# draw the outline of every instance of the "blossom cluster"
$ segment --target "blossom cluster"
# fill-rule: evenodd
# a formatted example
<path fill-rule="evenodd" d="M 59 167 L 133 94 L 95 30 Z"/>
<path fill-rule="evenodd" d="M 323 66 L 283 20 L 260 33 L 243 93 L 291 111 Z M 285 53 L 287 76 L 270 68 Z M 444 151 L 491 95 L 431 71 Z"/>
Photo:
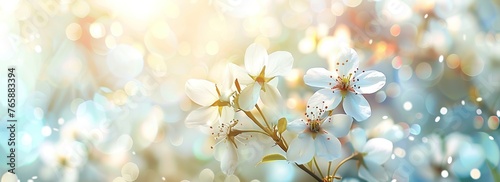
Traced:
<path fill-rule="evenodd" d="M 257 44 L 251 44 L 246 50 L 244 57 L 244 69 L 232 63 L 227 65 L 222 82 L 218 83 L 200 79 L 191 79 L 187 81 L 185 86 L 187 95 L 191 100 L 201 106 L 190 113 L 185 120 L 186 126 L 198 126 L 210 128 L 211 134 L 216 140 L 216 144 L 211 147 L 224 152 L 220 158 L 221 170 L 228 175 L 233 174 L 238 164 L 238 148 L 250 139 L 253 133 L 266 136 L 285 152 L 285 156 L 278 154 L 270 154 L 262 157 L 261 163 L 277 160 L 286 160 L 293 163 L 319 181 L 331 181 L 342 178 L 336 175 L 337 170 L 348 160 L 358 160 L 359 177 L 372 181 L 387 181 L 389 175 L 382 165 L 389 159 L 394 146 L 390 140 L 383 138 L 372 138 L 368 140 L 365 131 L 358 127 L 353 127 L 353 119 L 360 123 L 371 116 L 371 107 L 363 95 L 373 93 L 381 89 L 385 84 L 386 78 L 383 73 L 372 70 L 366 71 L 358 68 L 360 60 L 355 50 L 347 47 L 341 48 L 334 64 L 334 70 L 328 70 L 324 68 L 310 68 L 303 77 L 305 84 L 320 88 L 308 100 L 304 118 L 296 118 L 289 122 L 285 116 L 279 114 L 269 115 L 270 110 L 280 110 L 282 99 L 278 86 L 279 77 L 284 77 L 292 68 L 294 60 L 291 53 L 284 51 L 277 51 L 269 54 L 265 48 Z M 330 168 L 331 162 L 342 157 L 342 148 L 348 147 L 347 143 L 342 144 L 339 138 L 344 138 L 350 141 L 353 150 L 351 155 L 338 164 L 332 174 Z M 329 166 L 325 176 L 319 167 L 317 160 L 328 162 Z M 287 132 L 296 134 L 289 144 L 282 133 Z M 339 108 L 341 101 L 345 114 L 334 114 Z M 246 116 L 247 120 L 236 119 L 239 112 Z M 243 127 L 242 122 L 254 123 L 253 127 Z M 317 168 L 312 167 L 313 162 Z"/>

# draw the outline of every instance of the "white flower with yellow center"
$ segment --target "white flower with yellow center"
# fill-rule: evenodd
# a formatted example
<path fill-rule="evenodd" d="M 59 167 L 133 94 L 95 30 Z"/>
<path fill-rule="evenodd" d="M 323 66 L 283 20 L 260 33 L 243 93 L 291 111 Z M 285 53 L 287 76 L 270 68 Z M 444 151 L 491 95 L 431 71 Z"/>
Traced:
<path fill-rule="evenodd" d="M 287 125 L 287 131 L 300 132 L 297 138 L 292 141 L 287 152 L 287 160 L 301 164 L 309 163 L 314 156 L 323 158 L 329 161 L 331 161 L 341 156 L 341 144 L 338 138 L 347 135 L 352 123 L 352 118 L 344 114 L 337 114 L 330 116 L 322 116 L 325 114 L 325 110 L 316 107 L 314 108 L 309 108 L 306 114 L 307 119 L 298 119 L 291 122 Z"/>
<path fill-rule="evenodd" d="M 309 100 L 308 105 L 324 107 L 330 110 L 336 108 L 343 99 L 343 107 L 346 114 L 353 117 L 358 121 L 366 120 L 371 114 L 371 109 L 369 104 L 367 101 L 361 94 L 370 94 L 375 92 L 382 88 L 385 84 L 386 78 L 384 74 L 380 72 L 371 70 L 369 71 L 360 71 L 358 68 L 359 62 L 357 53 L 352 48 L 342 48 L 335 64 L 335 69 L 333 72 L 322 68 L 312 68 L 307 71 L 303 81 L 310 86 L 324 88 L 317 91 Z"/>
<path fill-rule="evenodd" d="M 202 107 L 192 111 L 187 117 L 185 121 L 187 126 L 205 125 L 212 126 L 217 123 L 227 123 L 233 119 L 235 114 L 235 111 L 232 105 L 232 97 L 234 92 L 231 88 L 231 82 L 218 85 L 212 82 L 206 80 L 196 79 L 191 79 L 186 82 L 185 88 L 187 96 L 194 102 L 198 104 Z"/>
<path fill-rule="evenodd" d="M 240 84 L 247 85 L 241 92 L 238 98 L 238 104 L 241 109 L 247 111 L 253 109 L 260 97 L 263 103 L 276 103 L 281 96 L 276 87 L 277 81 L 276 77 L 284 75 L 291 70 L 293 63 L 293 57 L 289 52 L 283 51 L 277 51 L 268 55 L 266 49 L 256 44 L 252 44 L 246 49 L 244 61 L 246 71 L 235 65 L 231 65 L 233 73 L 238 80 Z"/>

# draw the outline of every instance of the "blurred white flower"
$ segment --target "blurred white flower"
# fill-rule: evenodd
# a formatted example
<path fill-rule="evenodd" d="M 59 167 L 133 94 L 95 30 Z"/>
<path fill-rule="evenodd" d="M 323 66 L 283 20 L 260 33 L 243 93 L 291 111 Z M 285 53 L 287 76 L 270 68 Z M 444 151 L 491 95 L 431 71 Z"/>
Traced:
<path fill-rule="evenodd" d="M 367 141 L 366 134 L 364 130 L 360 128 L 356 128 L 351 130 L 350 137 L 351 142 L 355 151 L 359 152 L 361 155 L 359 168 L 358 175 L 362 178 L 368 181 L 389 181 L 389 177 L 382 165 L 389 159 L 392 153 L 393 145 L 389 140 L 382 138 L 374 138 Z"/>
<path fill-rule="evenodd" d="M 343 106 L 346 114 L 353 117 L 358 121 L 366 120 L 371 114 L 371 109 L 369 104 L 367 101 L 361 94 L 370 94 L 375 92 L 382 88 L 385 84 L 386 78 L 383 73 L 376 71 L 360 71 L 358 68 L 359 62 L 357 53 L 353 49 L 344 47 L 341 50 L 335 66 L 336 70 L 332 72 L 322 68 L 313 68 L 309 69 L 304 77 L 305 83 L 310 86 L 324 88 L 319 90 L 312 96 L 307 105 L 323 107 L 328 110 L 332 110 L 338 106 L 343 99 Z"/>
<path fill-rule="evenodd" d="M 486 157 L 485 149 L 479 144 L 474 143 L 471 137 L 457 132 L 453 132 L 445 136 L 440 136 L 436 134 L 432 134 L 426 137 L 426 142 L 420 144 L 412 147 L 409 151 L 410 161 L 416 168 L 418 173 L 427 179 L 437 181 L 443 178 L 456 179 L 470 176 L 469 175 L 471 170 L 482 166 L 485 161 Z M 495 150 L 490 148 L 487 154 L 495 155 Z M 446 174 L 444 175 L 444 170 Z"/>
<path fill-rule="evenodd" d="M 323 117 L 325 110 L 315 107 L 312 112 L 309 109 L 306 114 L 307 120 L 301 119 L 294 120 L 287 125 L 287 131 L 300 132 L 297 138 L 292 141 L 287 152 L 287 160 L 302 164 L 310 162 L 314 155 L 325 159 L 331 161 L 341 156 L 341 144 L 337 137 L 343 137 L 348 133 L 352 123 L 352 118 L 344 114 L 339 114 Z"/>
<path fill-rule="evenodd" d="M 246 71 L 233 64 L 230 65 L 234 75 L 238 80 L 240 84 L 247 85 L 241 92 L 238 98 L 238 104 L 241 109 L 247 111 L 253 109 L 260 97 L 263 103 L 277 103 L 281 95 L 276 87 L 277 81 L 276 76 L 282 76 L 291 70 L 293 63 L 293 58 L 290 52 L 282 51 L 277 51 L 268 55 L 266 49 L 259 45 L 255 44 L 251 44 L 246 50 L 244 61 Z"/>
<path fill-rule="evenodd" d="M 195 110 L 190 113 L 187 117 L 185 121 L 187 126 L 202 125 L 207 125 L 212 126 L 218 122 L 216 121 L 220 121 L 220 123 L 227 123 L 234 118 L 235 112 L 232 102 L 232 98 L 234 91 L 231 86 L 232 86 L 232 82 L 231 77 L 226 77 L 222 84 L 216 84 L 212 82 L 206 80 L 196 79 L 191 79 L 187 81 L 185 87 L 187 96 L 193 101 L 198 104 L 202 106 L 202 107 Z"/>

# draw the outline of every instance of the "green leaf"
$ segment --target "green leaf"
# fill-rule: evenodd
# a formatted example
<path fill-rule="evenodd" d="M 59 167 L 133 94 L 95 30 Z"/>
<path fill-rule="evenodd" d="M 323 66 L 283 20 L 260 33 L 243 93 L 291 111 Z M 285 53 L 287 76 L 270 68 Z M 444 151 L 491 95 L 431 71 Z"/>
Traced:
<path fill-rule="evenodd" d="M 278 132 L 281 134 L 286 130 L 287 126 L 287 122 L 286 118 L 282 117 L 284 118 L 280 118 L 278 121 Z"/>
<path fill-rule="evenodd" d="M 274 154 L 270 154 L 263 157 L 261 161 L 256 165 L 258 165 L 262 163 L 271 162 L 281 160 L 286 160 L 286 157 L 280 154 L 276 154 L 278 153 Z"/>

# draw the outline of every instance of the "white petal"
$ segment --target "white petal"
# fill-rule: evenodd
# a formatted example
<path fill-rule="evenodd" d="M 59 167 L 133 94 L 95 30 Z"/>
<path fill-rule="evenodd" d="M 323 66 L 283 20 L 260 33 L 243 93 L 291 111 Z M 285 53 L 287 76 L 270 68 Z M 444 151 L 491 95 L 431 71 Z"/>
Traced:
<path fill-rule="evenodd" d="M 200 125 L 210 125 L 210 126 L 217 122 L 218 116 L 218 112 L 217 107 L 209 106 L 205 107 L 202 107 L 195 110 L 191 111 L 186 118 L 185 122 L 186 126 L 190 127 Z"/>
<path fill-rule="evenodd" d="M 327 89 L 323 89 L 319 90 L 312 95 L 309 99 L 307 105 L 313 108 L 317 106 L 324 109 L 329 110 L 335 109 L 339 104 L 342 100 L 342 96 L 339 89 L 332 90 L 329 88 L 325 88 Z M 324 107 L 327 106 L 327 108 Z"/>
<path fill-rule="evenodd" d="M 303 119 L 297 119 L 293 121 L 288 123 L 287 126 L 287 130 L 293 132 L 298 132 L 296 133 L 300 132 L 305 131 L 303 130 L 307 129 L 307 125 L 305 123 Z"/>
<path fill-rule="evenodd" d="M 368 181 L 377 181 L 384 182 L 389 181 L 389 177 L 386 172 L 384 168 L 380 165 L 372 162 L 370 161 L 365 161 L 365 163 L 366 167 L 362 165 L 361 166 L 359 170 L 358 175 L 362 178 Z"/>
<path fill-rule="evenodd" d="M 298 135 L 298 137 L 293 140 L 290 145 L 287 152 L 287 160 L 290 161 L 295 162 L 298 164 L 303 164 L 307 163 L 312 160 L 313 157 L 315 153 L 315 150 L 314 141 L 311 135 L 306 133 L 302 133 Z"/>
<path fill-rule="evenodd" d="M 356 75 L 355 78 L 360 80 L 358 81 L 351 83 L 356 85 L 356 91 L 357 91 L 362 94 L 370 94 L 375 92 L 382 88 L 385 84 L 386 82 L 386 78 L 384 74 L 380 72 L 371 70 L 363 72 L 362 72 Z"/>
<path fill-rule="evenodd" d="M 275 78 L 268 81 L 267 84 L 272 85 L 270 86 L 277 87 L 278 85 L 279 79 L 280 78 L 276 77 Z"/>
<path fill-rule="evenodd" d="M 186 82 L 185 89 L 186 93 L 189 98 L 194 102 L 202 106 L 209 106 L 219 99 L 218 92 L 217 94 L 216 88 L 216 84 L 206 80 L 196 79 L 190 79 Z"/>
<path fill-rule="evenodd" d="M 268 58 L 267 50 L 263 47 L 254 43 L 255 44 L 252 44 L 246 49 L 244 61 L 245 63 L 245 67 L 249 74 L 253 76 L 258 76 L 261 71 L 263 67 L 267 62 Z"/>
<path fill-rule="evenodd" d="M 281 96 L 277 88 L 266 83 L 267 84 L 264 84 L 265 89 L 262 89 L 260 93 L 261 95 L 261 99 L 264 104 L 270 106 L 279 107 L 281 104 Z"/>
<path fill-rule="evenodd" d="M 222 170 L 224 174 L 229 175 L 233 174 L 235 170 L 238 163 L 238 158 L 237 151 L 233 143 L 226 141 L 225 143 L 227 146 L 226 150 L 225 155 L 222 156 L 221 163 L 221 170 Z"/>
<path fill-rule="evenodd" d="M 284 117 L 283 110 L 283 108 L 281 107 L 270 107 L 266 105 L 264 105 L 260 107 L 265 117 L 270 123 L 277 124 L 279 119 L 283 117 Z"/>
<path fill-rule="evenodd" d="M 324 68 L 310 68 L 306 73 L 303 78 L 305 83 L 306 84 L 313 87 L 328 88 L 333 87 L 335 83 L 336 85 L 335 79 L 338 77 L 337 72 L 333 72 L 329 71 Z"/>
<path fill-rule="evenodd" d="M 347 92 L 349 93 L 345 96 L 343 103 L 343 106 L 346 114 L 350 116 L 351 116 L 358 121 L 362 121 L 365 120 L 371 116 L 371 110 L 370 106 L 368 102 L 361 94 L 356 94 L 351 92 Z"/>
<path fill-rule="evenodd" d="M 351 73 L 357 69 L 359 65 L 359 61 L 358 56 L 355 50 L 351 48 L 346 47 L 342 47 L 344 48 L 341 48 L 339 54 L 333 59 L 337 59 L 336 60 L 334 64 L 335 68 L 338 69 L 338 75 L 340 76 L 347 75 Z"/>
<path fill-rule="evenodd" d="M 335 159 L 340 157 L 341 153 L 341 144 L 339 140 L 334 136 L 329 134 L 318 134 L 315 139 L 316 156 L 326 159 L 327 161 L 331 161 Z"/>
<path fill-rule="evenodd" d="M 343 137 L 347 135 L 351 127 L 353 119 L 349 116 L 344 114 L 336 114 L 329 117 L 325 118 L 324 122 L 322 123 L 321 128 L 325 130 L 336 137 Z"/>
<path fill-rule="evenodd" d="M 249 85 L 241 91 L 241 94 L 239 95 L 238 100 L 239 107 L 243 110 L 247 111 L 253 109 L 259 98 L 260 94 L 261 86 L 259 85 L 261 84 L 255 83 Z"/>
<path fill-rule="evenodd" d="M 221 77 L 222 82 L 219 82 L 221 83 L 217 85 L 220 91 L 222 92 L 226 91 L 231 90 L 233 85 L 234 85 L 235 78 L 233 74 L 232 73 L 231 68 L 236 65 L 229 63 L 231 64 L 227 64 L 222 74 L 222 79 Z M 234 66 L 231 66 L 232 65 Z"/>
<path fill-rule="evenodd" d="M 220 114 L 221 114 L 220 117 L 220 122 L 223 123 L 229 123 L 230 121 L 234 119 L 235 112 L 233 108 L 233 107 L 228 106 L 224 106 L 223 108 L 222 106 L 222 110 Z"/>
<path fill-rule="evenodd" d="M 361 152 L 366 153 L 366 154 L 363 158 L 365 161 L 368 160 L 380 165 L 384 163 L 388 160 L 391 155 L 393 147 L 393 143 L 388 140 L 383 138 L 374 138 L 369 140 L 363 148 Z"/>
<path fill-rule="evenodd" d="M 363 148 L 366 143 L 367 138 L 365 130 L 361 128 L 355 128 L 350 132 L 349 137 L 349 138 L 354 149 L 359 152 L 360 150 L 361 152 Z"/>
<path fill-rule="evenodd" d="M 291 54 L 291 53 L 284 51 L 277 51 L 269 55 L 268 61 L 265 72 L 265 78 L 269 78 L 277 76 L 283 76 L 289 72 L 292 68 L 294 59 L 293 58 Z"/>
<path fill-rule="evenodd" d="M 231 71 L 232 76 L 234 79 L 238 79 L 239 84 L 243 85 L 247 85 L 252 83 L 255 82 L 250 76 L 247 71 L 240 67 L 232 63 L 229 63 L 228 66 Z M 234 83 L 234 80 L 233 81 Z"/>

